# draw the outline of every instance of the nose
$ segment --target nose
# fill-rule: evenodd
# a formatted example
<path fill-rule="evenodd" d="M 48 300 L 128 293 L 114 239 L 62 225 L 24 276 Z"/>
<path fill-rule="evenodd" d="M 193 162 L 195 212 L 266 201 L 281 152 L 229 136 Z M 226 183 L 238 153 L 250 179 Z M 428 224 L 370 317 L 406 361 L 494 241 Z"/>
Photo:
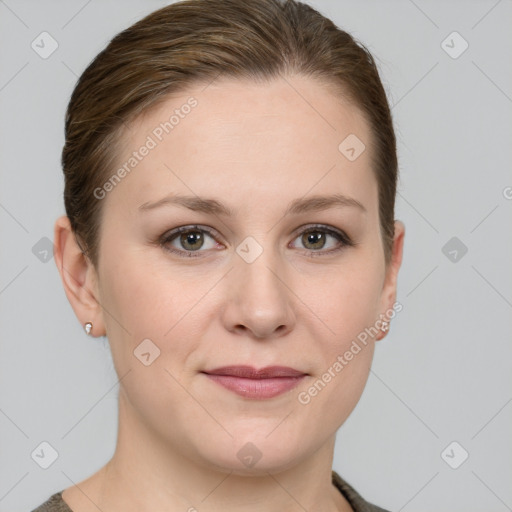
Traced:
<path fill-rule="evenodd" d="M 236 257 L 234 261 L 234 268 L 227 274 L 225 283 L 226 301 L 222 316 L 222 320 L 226 329 L 232 332 L 244 333 L 258 339 L 276 338 L 284 335 L 293 329 L 296 321 L 294 306 L 295 295 L 287 282 L 283 264 L 273 257 L 270 250 L 265 250 L 256 260 L 250 263 L 241 258 Z"/>

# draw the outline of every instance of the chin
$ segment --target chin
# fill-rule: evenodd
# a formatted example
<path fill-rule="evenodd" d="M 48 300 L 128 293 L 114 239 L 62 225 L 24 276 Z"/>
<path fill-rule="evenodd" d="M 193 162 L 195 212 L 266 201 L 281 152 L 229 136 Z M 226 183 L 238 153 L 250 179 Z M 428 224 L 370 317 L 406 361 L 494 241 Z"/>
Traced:
<path fill-rule="evenodd" d="M 268 473 L 278 473 L 291 468 L 307 456 L 304 444 L 290 437 L 285 430 L 279 434 L 275 432 L 267 436 L 277 424 L 273 421 L 271 427 L 257 430 L 247 429 L 245 435 L 238 434 L 229 439 L 226 433 L 224 442 L 211 436 L 212 442 L 200 455 L 208 465 L 219 471 L 244 476 L 268 475 Z"/>

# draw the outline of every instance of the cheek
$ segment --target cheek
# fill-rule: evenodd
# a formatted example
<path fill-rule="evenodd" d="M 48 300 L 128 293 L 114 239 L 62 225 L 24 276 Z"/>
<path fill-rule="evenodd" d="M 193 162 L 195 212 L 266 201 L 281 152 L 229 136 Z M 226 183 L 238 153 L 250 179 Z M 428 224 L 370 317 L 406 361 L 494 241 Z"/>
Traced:
<path fill-rule="evenodd" d="M 134 251 L 130 256 L 129 252 L 121 259 L 104 262 L 103 285 L 101 296 L 105 322 L 110 345 L 119 374 L 123 374 L 134 365 L 138 368 L 139 362 L 134 356 L 134 352 L 145 339 L 151 340 L 160 352 L 156 361 L 176 370 L 201 340 L 201 329 L 205 326 L 201 322 L 201 318 L 206 316 L 202 299 L 212 286 L 216 278 L 201 276 L 174 271 L 162 260 L 153 263 L 149 257 L 143 257 L 143 252 Z"/>
<path fill-rule="evenodd" d="M 315 289 L 315 293 L 308 293 L 307 303 L 329 329 L 327 338 L 334 339 L 333 348 L 339 349 L 367 327 L 374 324 L 378 317 L 379 312 L 380 296 L 382 288 L 381 283 L 382 278 L 379 266 L 369 263 L 361 267 L 342 269 L 322 278 Z"/>
<path fill-rule="evenodd" d="M 368 266 L 368 270 L 339 273 L 337 279 L 331 279 L 326 282 L 323 292 L 309 298 L 307 302 L 323 322 L 316 331 L 321 340 L 317 345 L 315 368 L 316 372 L 298 392 L 297 399 L 311 424 L 311 428 L 315 428 L 315 418 L 322 417 L 325 429 L 330 432 L 343 423 L 348 417 L 358 402 L 366 384 L 373 357 L 375 332 L 370 329 L 378 318 L 378 309 L 380 294 L 380 276 L 376 268 L 372 272 Z"/>
<path fill-rule="evenodd" d="M 318 344 L 317 358 L 315 362 L 316 375 L 303 390 L 306 394 L 300 403 L 311 401 L 311 410 L 317 409 L 318 414 L 328 414 L 333 424 L 344 420 L 356 405 L 366 384 L 373 356 L 376 331 L 372 329 L 379 314 L 382 270 L 378 263 L 370 258 L 363 263 L 348 265 L 329 276 L 322 276 L 314 294 L 309 293 L 306 302 L 310 308 L 321 320 L 316 331 L 322 342 Z"/>
<path fill-rule="evenodd" d="M 104 290 L 102 294 L 103 304 L 106 310 L 112 311 L 112 315 L 130 332 L 144 333 L 148 337 L 151 333 L 161 336 L 171 328 L 176 317 L 179 317 L 187 302 L 187 288 L 183 286 L 182 278 L 178 275 L 170 275 L 169 268 L 160 268 L 141 252 L 135 250 L 130 254 L 127 250 L 121 259 L 112 260 L 104 262 Z M 111 324 L 115 323 L 109 316 L 107 311 L 107 323 Z"/>

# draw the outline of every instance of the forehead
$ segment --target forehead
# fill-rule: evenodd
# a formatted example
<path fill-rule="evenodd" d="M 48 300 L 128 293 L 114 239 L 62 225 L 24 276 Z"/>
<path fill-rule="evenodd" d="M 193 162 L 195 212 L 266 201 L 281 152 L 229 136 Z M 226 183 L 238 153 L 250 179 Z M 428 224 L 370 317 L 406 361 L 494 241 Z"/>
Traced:
<path fill-rule="evenodd" d="M 122 181 L 110 195 L 109 201 L 116 201 L 116 196 L 124 196 L 124 200 L 139 205 L 149 200 L 154 200 L 171 191 L 220 197 L 236 202 L 241 195 L 247 201 L 259 202 L 261 193 L 269 201 L 281 198 L 286 201 L 306 194 L 337 191 L 351 194 L 361 201 L 370 201 L 376 191 L 376 183 L 371 170 L 371 151 L 370 130 L 362 114 L 341 95 L 312 78 L 295 76 L 277 79 L 267 84 L 223 78 L 208 84 L 196 84 L 179 93 L 168 96 L 129 125 L 129 130 L 123 134 L 117 166 L 129 169 Z"/>

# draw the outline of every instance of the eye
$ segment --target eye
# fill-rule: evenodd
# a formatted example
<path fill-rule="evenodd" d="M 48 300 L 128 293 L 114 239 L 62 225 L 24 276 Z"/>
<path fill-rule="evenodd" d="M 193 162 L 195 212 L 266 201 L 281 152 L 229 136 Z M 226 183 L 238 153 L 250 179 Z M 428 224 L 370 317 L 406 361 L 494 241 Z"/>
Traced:
<path fill-rule="evenodd" d="M 184 226 L 164 235 L 160 242 L 161 246 L 166 250 L 170 252 L 175 253 L 183 257 L 197 257 L 196 253 L 203 252 L 199 249 L 211 249 L 217 247 L 218 245 L 213 237 L 214 235 L 213 231 L 205 228 L 200 228 L 197 226 Z M 213 242 L 208 242 L 206 238 L 210 238 Z"/>
<path fill-rule="evenodd" d="M 158 243 L 167 251 L 176 254 L 181 257 L 197 257 L 201 256 L 202 249 L 209 250 L 225 247 L 216 241 L 215 237 L 219 238 L 215 231 L 208 228 L 196 226 L 182 226 L 162 235 Z M 345 233 L 322 225 L 310 226 L 301 232 L 294 240 L 300 240 L 309 256 L 313 257 L 332 254 L 341 250 L 348 246 L 353 246 L 355 245 Z M 338 242 L 328 250 L 323 250 L 329 246 L 329 239 L 333 239 Z"/>
<path fill-rule="evenodd" d="M 309 256 L 313 257 L 332 254 L 341 250 L 348 246 L 353 246 L 355 245 L 347 235 L 341 231 L 336 230 L 323 226 L 320 225 L 316 226 L 312 226 L 307 229 L 302 231 L 300 235 L 294 240 L 299 240 L 306 250 L 310 253 Z M 329 244 L 329 238 L 334 239 L 338 243 L 330 244 L 330 250 L 324 250 Z"/>

